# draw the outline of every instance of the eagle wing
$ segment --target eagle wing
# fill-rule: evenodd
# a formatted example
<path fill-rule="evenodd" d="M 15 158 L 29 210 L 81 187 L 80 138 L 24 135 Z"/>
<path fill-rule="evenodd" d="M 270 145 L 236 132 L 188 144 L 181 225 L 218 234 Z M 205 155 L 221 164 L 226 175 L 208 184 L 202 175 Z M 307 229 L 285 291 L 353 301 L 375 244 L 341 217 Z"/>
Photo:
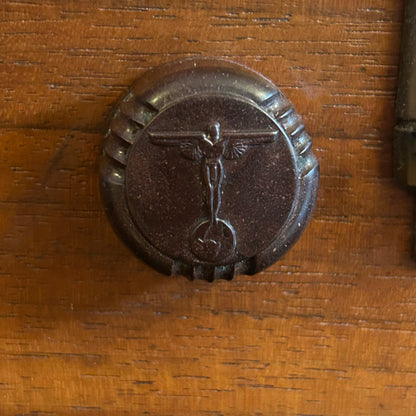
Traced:
<path fill-rule="evenodd" d="M 161 131 L 157 132 L 149 132 L 150 140 L 152 144 L 160 146 L 179 146 L 181 153 L 185 158 L 190 160 L 197 161 L 201 160 L 202 156 L 202 151 L 199 144 L 205 137 L 205 133 L 201 132 L 170 132 Z"/>
<path fill-rule="evenodd" d="M 234 131 L 230 132 L 223 132 L 223 138 L 226 143 L 224 151 L 224 157 L 229 160 L 236 160 L 243 156 L 244 154 L 250 146 L 265 144 L 274 142 L 278 135 L 278 131 L 262 130 L 257 131 L 243 132 Z"/>

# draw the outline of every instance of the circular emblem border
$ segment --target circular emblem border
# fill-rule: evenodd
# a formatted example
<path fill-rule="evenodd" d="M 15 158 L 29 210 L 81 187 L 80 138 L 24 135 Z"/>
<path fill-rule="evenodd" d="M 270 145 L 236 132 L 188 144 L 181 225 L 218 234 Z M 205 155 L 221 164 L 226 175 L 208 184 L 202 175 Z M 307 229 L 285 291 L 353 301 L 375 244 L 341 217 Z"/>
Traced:
<path fill-rule="evenodd" d="M 312 151 L 312 143 L 301 119 L 289 101 L 275 85 L 261 75 L 241 65 L 225 60 L 199 58 L 173 62 L 148 72 L 138 80 L 117 105 L 104 140 L 100 168 L 100 187 L 105 209 L 114 229 L 137 256 L 160 272 L 170 275 L 183 275 L 191 279 L 197 278 L 212 281 L 216 279 L 230 280 L 237 274 L 254 274 L 268 267 L 280 258 L 298 239 L 311 217 L 316 200 L 319 178 L 319 165 Z M 131 147 L 139 137 L 141 132 L 159 112 L 179 99 L 197 93 L 216 93 L 220 86 L 221 94 L 230 94 L 248 100 L 268 114 L 275 122 L 281 132 L 292 146 L 296 159 L 299 191 L 290 216 L 272 243 L 256 255 L 233 264 L 217 266 L 208 263 L 189 264 L 177 259 L 173 259 L 162 253 L 141 235 L 130 214 L 125 193 L 125 175 Z"/>

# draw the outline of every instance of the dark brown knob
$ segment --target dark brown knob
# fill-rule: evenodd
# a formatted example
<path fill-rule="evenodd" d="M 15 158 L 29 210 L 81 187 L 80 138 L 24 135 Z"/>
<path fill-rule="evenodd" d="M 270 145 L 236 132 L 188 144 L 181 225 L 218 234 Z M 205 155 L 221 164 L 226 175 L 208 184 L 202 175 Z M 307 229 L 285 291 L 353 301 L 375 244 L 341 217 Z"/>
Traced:
<path fill-rule="evenodd" d="M 221 60 L 198 59 L 171 63 L 149 72 L 139 79 L 117 107 L 104 143 L 101 170 L 101 189 L 106 210 L 115 229 L 136 255 L 164 274 L 178 274 L 211 281 L 217 278 L 231 279 L 237 274 L 254 274 L 274 263 L 299 237 L 312 213 L 316 198 L 319 174 L 319 166 L 311 150 L 311 141 L 300 118 L 278 88 L 259 74 L 239 65 Z"/>

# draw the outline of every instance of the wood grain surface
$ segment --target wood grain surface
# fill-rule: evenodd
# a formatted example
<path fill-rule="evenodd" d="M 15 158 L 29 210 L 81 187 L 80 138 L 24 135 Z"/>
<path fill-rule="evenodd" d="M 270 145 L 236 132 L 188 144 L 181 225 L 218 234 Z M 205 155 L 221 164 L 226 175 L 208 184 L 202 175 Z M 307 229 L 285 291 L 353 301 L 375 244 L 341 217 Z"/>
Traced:
<path fill-rule="evenodd" d="M 0 184 L 0 416 L 86 415 L 215 416 L 279 416 L 416 415 L 416 264 L 411 258 L 413 197 L 397 187 L 392 180 L 392 138 L 403 0 L 191 1 L 100 1 L 2 0 L 0 8 Z M 226 57 L 253 67 L 278 84 L 304 118 L 321 165 L 322 174 L 317 208 L 312 222 L 298 243 L 283 259 L 262 274 L 213 284 L 160 275 L 133 257 L 114 234 L 105 217 L 99 195 L 97 170 L 99 147 L 112 104 L 145 69 L 176 58 L 196 55 Z"/>

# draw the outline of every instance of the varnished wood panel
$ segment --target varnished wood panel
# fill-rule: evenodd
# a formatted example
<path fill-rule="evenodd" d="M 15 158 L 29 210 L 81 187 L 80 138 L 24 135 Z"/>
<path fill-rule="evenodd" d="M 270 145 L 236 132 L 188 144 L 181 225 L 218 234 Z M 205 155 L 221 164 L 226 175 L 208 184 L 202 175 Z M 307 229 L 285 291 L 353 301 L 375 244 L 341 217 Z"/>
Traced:
<path fill-rule="evenodd" d="M 260 415 L 413 415 L 416 410 L 416 264 L 410 257 L 413 198 L 393 184 L 392 176 L 392 134 L 402 3 L 396 0 L 244 1 L 117 1 L 32 1 L 5 1 L 1 4 L 0 89 L 3 99 L 0 118 L 0 415 L 223 415 L 227 416 Z M 282 87 L 306 122 L 321 165 L 322 176 L 317 208 L 312 222 L 298 243 L 281 261 L 259 275 L 211 284 L 161 276 L 133 257 L 112 232 L 101 207 L 97 177 L 99 147 L 108 111 L 123 90 L 146 68 L 171 59 L 198 54 L 227 57 L 254 67 Z"/>

